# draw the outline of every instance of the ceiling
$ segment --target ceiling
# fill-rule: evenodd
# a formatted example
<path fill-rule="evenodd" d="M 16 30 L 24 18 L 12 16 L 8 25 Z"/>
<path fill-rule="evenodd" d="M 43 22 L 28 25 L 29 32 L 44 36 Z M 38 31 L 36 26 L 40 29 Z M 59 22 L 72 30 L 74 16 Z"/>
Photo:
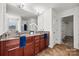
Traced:
<path fill-rule="evenodd" d="M 32 18 L 35 17 L 36 19 L 36 15 L 28 11 L 26 11 L 20 8 L 15 7 L 9 4 L 7 4 L 6 12 L 11 15 L 12 14 L 13 15 L 20 16 L 28 18 Z"/>
<path fill-rule="evenodd" d="M 16 5 L 20 4 L 25 6 L 21 7 L 25 10 L 29 11 L 34 14 L 37 15 L 42 13 L 46 11 L 47 9 L 52 8 L 56 10 L 58 12 L 68 9 L 69 9 L 79 6 L 79 3 L 23 3 L 25 4 L 21 3 L 11 3 L 12 5 Z"/>
<path fill-rule="evenodd" d="M 44 8 L 45 10 L 49 8 L 53 8 L 57 11 L 61 11 L 72 8 L 78 6 L 79 6 L 79 3 L 26 3 L 26 7 L 27 6 L 31 9 L 35 7 Z"/>

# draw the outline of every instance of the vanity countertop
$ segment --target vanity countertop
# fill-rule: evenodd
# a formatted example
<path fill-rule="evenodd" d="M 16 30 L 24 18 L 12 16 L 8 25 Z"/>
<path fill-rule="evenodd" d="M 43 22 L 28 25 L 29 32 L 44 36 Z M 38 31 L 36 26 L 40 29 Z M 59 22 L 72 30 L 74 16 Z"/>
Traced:
<path fill-rule="evenodd" d="M 10 40 L 19 39 L 19 37 L 11 37 L 13 38 L 9 38 L 1 39 L 0 41 L 5 41 Z"/>
<path fill-rule="evenodd" d="M 17 37 L 13 37 L 2 39 L 0 41 L 4 41 L 8 40 L 19 39 L 21 37 L 19 36 L 15 36 Z M 27 37 L 34 36 L 45 34 L 43 33 L 38 33 L 34 34 L 23 34 Z"/>

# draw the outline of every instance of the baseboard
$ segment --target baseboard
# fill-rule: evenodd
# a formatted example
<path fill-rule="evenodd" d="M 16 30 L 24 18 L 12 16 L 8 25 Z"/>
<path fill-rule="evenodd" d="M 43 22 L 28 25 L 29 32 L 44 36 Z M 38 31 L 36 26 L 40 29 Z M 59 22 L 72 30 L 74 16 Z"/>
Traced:
<path fill-rule="evenodd" d="M 50 48 L 53 48 L 56 44 L 57 43 L 47 46 Z"/>

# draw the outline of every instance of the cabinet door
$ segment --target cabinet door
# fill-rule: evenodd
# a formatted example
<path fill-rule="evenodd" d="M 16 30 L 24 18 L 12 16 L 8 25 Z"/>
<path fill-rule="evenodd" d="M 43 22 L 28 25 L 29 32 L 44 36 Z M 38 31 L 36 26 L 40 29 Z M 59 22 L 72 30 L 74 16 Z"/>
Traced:
<path fill-rule="evenodd" d="M 0 43 L 0 56 L 4 56 L 5 52 L 4 54 L 5 50 L 5 43 L 6 42 L 2 41 Z"/>
<path fill-rule="evenodd" d="M 17 54 L 16 50 L 18 49 L 14 49 L 12 50 L 8 50 L 8 56 L 16 56 Z"/>
<path fill-rule="evenodd" d="M 40 48 L 40 36 L 35 36 L 35 56 L 38 52 L 39 54 Z"/>
<path fill-rule="evenodd" d="M 48 47 L 49 43 L 48 39 L 46 40 L 45 41 L 45 47 Z"/>
<path fill-rule="evenodd" d="M 35 56 L 38 52 L 39 54 L 39 46 L 35 47 Z"/>
<path fill-rule="evenodd" d="M 19 56 L 23 56 L 23 48 L 20 48 L 16 49 L 16 55 Z"/>
<path fill-rule="evenodd" d="M 34 55 L 34 42 L 29 42 L 31 43 L 27 43 L 25 48 L 24 49 L 24 56 L 30 56 Z"/>
<path fill-rule="evenodd" d="M 5 47 L 5 56 L 22 56 L 23 54 L 23 48 L 19 48 L 19 39 L 16 39 L 12 40 L 4 41 L 6 42 Z"/>
<path fill-rule="evenodd" d="M 17 47 L 15 48 L 9 49 L 8 52 L 8 56 L 23 56 L 23 50 L 21 48 Z"/>
<path fill-rule="evenodd" d="M 2 48 L 1 50 L 2 46 L 1 48 L 1 41 L 0 44 L 0 55 L 1 57 L 1 52 Z"/>
<path fill-rule="evenodd" d="M 45 47 L 48 47 L 49 43 L 49 34 L 48 33 L 48 38 L 46 39 L 45 40 Z"/>
<path fill-rule="evenodd" d="M 44 49 L 45 47 L 45 40 L 44 39 L 40 39 L 40 51 Z"/>

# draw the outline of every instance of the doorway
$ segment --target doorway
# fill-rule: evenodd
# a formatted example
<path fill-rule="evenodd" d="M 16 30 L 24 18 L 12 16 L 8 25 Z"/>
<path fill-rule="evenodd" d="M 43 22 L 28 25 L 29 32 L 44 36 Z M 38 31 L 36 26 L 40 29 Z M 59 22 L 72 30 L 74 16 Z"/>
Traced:
<path fill-rule="evenodd" d="M 74 35 L 73 31 L 74 33 L 73 28 L 73 15 L 65 17 L 62 18 L 62 42 L 70 48 L 74 48 Z"/>

